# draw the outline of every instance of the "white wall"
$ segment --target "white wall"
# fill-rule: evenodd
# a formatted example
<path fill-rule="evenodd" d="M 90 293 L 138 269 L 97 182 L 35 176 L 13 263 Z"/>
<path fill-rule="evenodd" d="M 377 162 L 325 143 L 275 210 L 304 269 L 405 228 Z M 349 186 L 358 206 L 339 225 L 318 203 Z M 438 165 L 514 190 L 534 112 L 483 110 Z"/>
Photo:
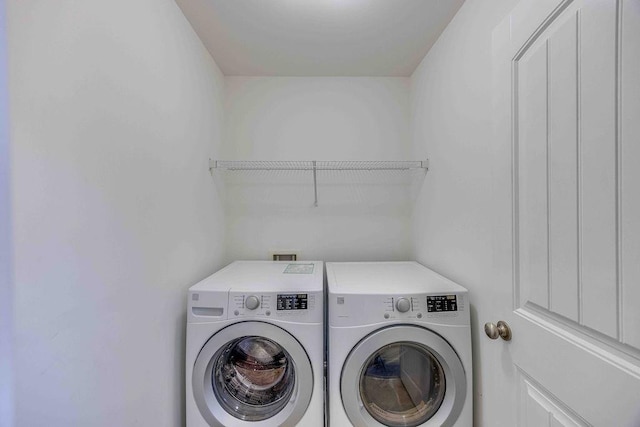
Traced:
<path fill-rule="evenodd" d="M 223 215 L 207 165 L 208 157 L 217 157 L 222 131 L 224 78 L 172 0 L 13 1 L 8 6 L 9 60 L 11 102 L 13 215 L 15 236 L 16 423 L 21 426 L 177 426 L 183 424 L 184 369 L 185 289 L 221 266 L 223 247 Z"/>
<path fill-rule="evenodd" d="M 218 174 L 218 183 L 226 180 L 227 200 L 227 259 L 266 259 L 272 250 L 296 250 L 303 259 L 338 260 L 401 260 L 410 257 L 410 208 L 409 187 L 403 181 L 404 177 L 381 174 L 324 172 L 318 175 L 319 207 L 313 207 L 314 198 L 311 172 Z M 226 136 L 222 158 L 229 160 L 406 160 L 409 155 L 409 96 L 410 82 L 409 78 L 323 77 L 226 77 Z"/>
<path fill-rule="evenodd" d="M 412 137 L 414 154 L 417 158 L 428 156 L 430 160 L 430 170 L 417 203 L 413 218 L 415 258 L 419 261 L 468 288 L 471 296 L 474 355 L 475 416 L 477 425 L 482 425 L 484 417 L 482 411 L 485 388 L 480 373 L 490 374 L 489 345 L 496 345 L 484 336 L 482 325 L 487 321 L 497 322 L 491 311 L 492 263 L 492 197 L 491 158 L 492 124 L 491 72 L 492 68 L 491 34 L 493 29 L 515 4 L 517 0 L 503 0 L 490 2 L 479 0 L 467 0 L 435 45 L 412 76 Z"/>
<path fill-rule="evenodd" d="M 13 324 L 13 290 L 11 225 L 10 214 L 9 147 L 8 99 L 7 50 L 5 2 L 0 0 L 0 379 L 0 426 L 9 427 L 13 426 L 13 355 L 12 346 Z"/>

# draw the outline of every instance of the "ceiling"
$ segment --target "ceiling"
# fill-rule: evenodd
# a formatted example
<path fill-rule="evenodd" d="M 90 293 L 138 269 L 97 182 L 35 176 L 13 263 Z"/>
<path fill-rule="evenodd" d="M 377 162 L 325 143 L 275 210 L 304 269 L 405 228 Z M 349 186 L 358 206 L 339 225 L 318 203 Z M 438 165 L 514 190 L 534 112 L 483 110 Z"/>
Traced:
<path fill-rule="evenodd" d="M 465 0 L 176 0 L 186 16 L 224 74 L 230 76 L 410 76 Z"/>

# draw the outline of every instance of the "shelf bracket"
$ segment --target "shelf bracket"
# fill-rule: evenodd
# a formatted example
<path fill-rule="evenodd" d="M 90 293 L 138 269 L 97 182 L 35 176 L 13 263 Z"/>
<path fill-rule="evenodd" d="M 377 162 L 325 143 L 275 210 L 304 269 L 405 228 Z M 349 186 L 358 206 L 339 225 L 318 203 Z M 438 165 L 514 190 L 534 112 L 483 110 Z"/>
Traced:
<path fill-rule="evenodd" d="M 314 207 L 318 207 L 317 185 L 317 168 L 316 161 L 312 161 L 313 172 L 314 190 Z"/>

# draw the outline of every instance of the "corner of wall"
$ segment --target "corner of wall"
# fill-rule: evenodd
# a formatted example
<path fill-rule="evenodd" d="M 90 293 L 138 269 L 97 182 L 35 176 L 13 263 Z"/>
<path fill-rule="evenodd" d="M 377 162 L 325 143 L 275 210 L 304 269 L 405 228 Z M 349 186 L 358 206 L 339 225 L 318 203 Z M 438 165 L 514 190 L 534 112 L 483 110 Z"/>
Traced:
<path fill-rule="evenodd" d="M 10 141 L 8 95 L 6 13 L 6 6 L 4 1 L 0 1 L 0 208 L 0 362 L 0 406 L 0 426 L 13 427 L 13 335 L 13 250 L 11 224 L 10 165 Z"/>

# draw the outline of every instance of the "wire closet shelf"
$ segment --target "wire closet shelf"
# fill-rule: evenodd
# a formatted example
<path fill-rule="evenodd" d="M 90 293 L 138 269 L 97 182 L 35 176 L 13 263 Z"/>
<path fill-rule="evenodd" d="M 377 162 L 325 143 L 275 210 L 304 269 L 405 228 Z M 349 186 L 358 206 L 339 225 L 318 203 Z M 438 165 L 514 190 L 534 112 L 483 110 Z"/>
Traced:
<path fill-rule="evenodd" d="M 408 170 L 421 169 L 428 170 L 428 160 L 420 161 L 234 161 L 210 160 L 210 170 L 213 171 L 214 169 L 236 171 L 265 171 L 292 170 L 311 171 L 316 170 L 339 171 L 349 171 L 354 170 L 361 171 Z"/>
<path fill-rule="evenodd" d="M 228 171 L 307 171 L 312 172 L 313 176 L 314 194 L 314 206 L 318 207 L 317 184 L 317 171 L 324 171 L 409 171 L 422 170 L 426 173 L 428 170 L 428 160 L 418 161 L 237 161 L 215 160 L 209 159 L 209 170 L 212 175 L 215 170 Z"/>

